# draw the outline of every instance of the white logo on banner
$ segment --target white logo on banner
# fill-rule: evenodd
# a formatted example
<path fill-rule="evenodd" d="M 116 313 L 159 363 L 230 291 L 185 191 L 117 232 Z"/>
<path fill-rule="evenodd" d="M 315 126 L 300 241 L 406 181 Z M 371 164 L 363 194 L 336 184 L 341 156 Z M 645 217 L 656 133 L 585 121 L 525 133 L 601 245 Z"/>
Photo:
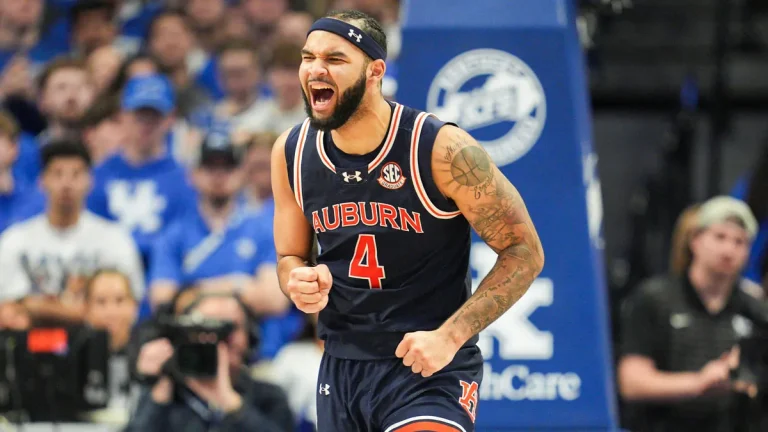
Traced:
<path fill-rule="evenodd" d="M 492 365 L 486 361 L 497 357 L 505 361 L 524 360 L 549 360 L 553 357 L 555 345 L 553 332 L 540 330 L 528 319 L 538 308 L 552 305 L 554 300 L 554 285 L 552 280 L 547 278 L 538 278 L 532 285 L 524 296 L 507 312 L 480 334 L 478 345 L 486 362 L 484 366 L 484 376 L 480 391 L 480 399 L 499 400 L 560 400 L 571 401 L 580 397 L 581 378 L 573 372 L 551 372 L 543 373 L 531 371 L 527 364 L 507 364 L 502 371 L 494 371 Z M 495 264 L 498 255 L 484 243 L 473 243 L 470 258 L 470 264 L 477 273 L 477 278 L 473 280 L 473 292 Z M 498 350 L 494 349 L 494 342 L 498 343 Z"/>
<path fill-rule="evenodd" d="M 477 49 L 460 54 L 443 66 L 432 81 L 427 98 L 427 109 L 445 121 L 454 122 L 472 134 L 484 147 L 497 165 L 502 166 L 510 164 L 525 155 L 536 143 L 544 127 L 546 116 L 546 100 L 543 88 L 535 73 L 519 58 L 504 51 L 492 49 Z M 494 137 L 486 140 L 485 135 Z"/>

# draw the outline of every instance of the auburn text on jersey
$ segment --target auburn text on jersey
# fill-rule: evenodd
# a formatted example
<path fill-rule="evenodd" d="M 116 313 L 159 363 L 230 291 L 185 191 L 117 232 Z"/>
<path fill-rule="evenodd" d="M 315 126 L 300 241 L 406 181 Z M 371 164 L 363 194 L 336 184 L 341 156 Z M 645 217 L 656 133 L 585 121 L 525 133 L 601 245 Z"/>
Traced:
<path fill-rule="evenodd" d="M 396 207 L 390 204 L 375 202 L 345 202 L 326 207 L 312 212 L 312 222 L 315 233 L 335 230 L 341 227 L 353 227 L 358 225 L 387 227 L 398 230 L 415 232 L 420 234 L 424 232 L 422 227 L 421 214 L 401 207 Z"/>

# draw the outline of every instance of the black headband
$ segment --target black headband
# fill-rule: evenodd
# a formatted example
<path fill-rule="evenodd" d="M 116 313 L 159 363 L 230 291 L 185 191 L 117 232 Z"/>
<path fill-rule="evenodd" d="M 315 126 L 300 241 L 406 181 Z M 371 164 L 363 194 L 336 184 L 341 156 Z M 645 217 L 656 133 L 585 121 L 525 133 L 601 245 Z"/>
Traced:
<path fill-rule="evenodd" d="M 340 20 L 331 18 L 321 18 L 314 23 L 307 35 L 314 31 L 319 30 L 330 32 L 338 35 L 348 40 L 374 60 L 386 60 L 386 54 L 384 48 L 379 45 L 376 41 L 356 27 L 350 24 Z"/>

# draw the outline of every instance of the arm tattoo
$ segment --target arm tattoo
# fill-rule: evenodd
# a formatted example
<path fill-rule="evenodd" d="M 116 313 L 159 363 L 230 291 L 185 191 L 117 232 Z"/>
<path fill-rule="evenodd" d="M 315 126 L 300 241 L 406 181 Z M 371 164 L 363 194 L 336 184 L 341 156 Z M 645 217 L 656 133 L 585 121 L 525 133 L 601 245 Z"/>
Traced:
<path fill-rule="evenodd" d="M 459 310 L 450 321 L 466 339 L 477 334 L 498 318 L 523 296 L 543 266 L 543 253 L 540 242 L 521 197 L 517 191 L 495 167 L 484 150 L 470 143 L 464 132 L 455 132 L 439 161 L 435 161 L 436 170 L 450 173 L 447 184 L 443 185 L 447 191 L 471 194 L 470 203 L 465 203 L 463 211 L 465 217 L 483 240 L 499 254 L 496 264 L 480 284 L 476 292 Z"/>

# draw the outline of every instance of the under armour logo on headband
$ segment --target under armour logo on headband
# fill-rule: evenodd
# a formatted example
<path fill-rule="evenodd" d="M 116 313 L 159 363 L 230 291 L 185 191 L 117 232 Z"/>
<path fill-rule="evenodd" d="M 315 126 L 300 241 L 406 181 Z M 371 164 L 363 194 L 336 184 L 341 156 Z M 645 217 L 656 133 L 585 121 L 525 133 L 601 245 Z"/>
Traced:
<path fill-rule="evenodd" d="M 355 38 L 358 43 L 361 41 L 362 37 L 362 35 L 360 34 L 356 34 L 354 30 L 352 29 L 350 29 L 348 35 L 351 38 Z"/>
<path fill-rule="evenodd" d="M 346 22 L 333 18 L 326 17 L 320 19 L 315 22 L 307 34 L 308 35 L 313 32 L 319 30 L 333 33 L 354 43 L 355 46 L 371 58 L 375 60 L 386 60 L 386 49 L 378 43 L 371 37 L 364 37 L 365 33 L 359 28 Z"/>

